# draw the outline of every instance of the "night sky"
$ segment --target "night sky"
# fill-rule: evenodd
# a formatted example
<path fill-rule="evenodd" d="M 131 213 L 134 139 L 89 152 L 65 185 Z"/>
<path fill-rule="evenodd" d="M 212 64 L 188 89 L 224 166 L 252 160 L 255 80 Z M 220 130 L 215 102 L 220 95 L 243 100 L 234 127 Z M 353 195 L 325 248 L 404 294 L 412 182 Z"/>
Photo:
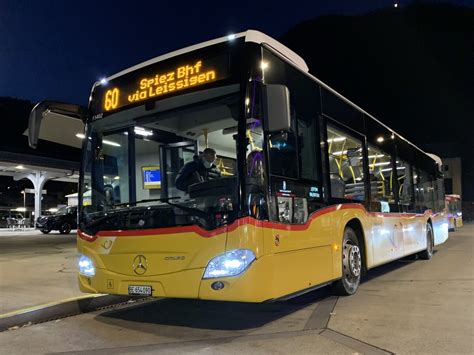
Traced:
<path fill-rule="evenodd" d="M 356 15 L 387 7 L 392 7 L 396 1 L 385 0 L 263 1 L 117 1 L 51 1 L 1 0 L 0 5 L 0 96 L 11 96 L 35 101 L 50 99 L 86 104 L 91 86 L 96 80 L 143 61 L 173 50 L 232 33 L 250 29 L 256 29 L 276 38 L 298 23 L 323 15 Z M 468 6 L 474 6 L 474 0 L 441 1 Z M 398 1 L 400 8 L 415 1 Z"/>

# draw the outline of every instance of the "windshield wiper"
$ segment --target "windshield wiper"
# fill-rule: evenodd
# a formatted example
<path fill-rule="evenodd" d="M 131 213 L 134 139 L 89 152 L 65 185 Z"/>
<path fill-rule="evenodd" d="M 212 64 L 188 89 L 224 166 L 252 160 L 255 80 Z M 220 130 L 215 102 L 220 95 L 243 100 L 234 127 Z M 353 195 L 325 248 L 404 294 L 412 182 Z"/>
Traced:
<path fill-rule="evenodd" d="M 146 199 L 138 201 L 126 203 L 119 204 L 113 205 L 116 206 L 128 206 L 141 203 L 154 202 L 163 202 L 171 206 L 176 207 L 182 210 L 205 220 L 208 221 L 210 220 L 210 215 L 207 213 L 196 208 L 189 207 L 169 202 L 172 200 L 181 199 L 181 197 L 170 197 L 168 198 L 150 199 Z"/>
<path fill-rule="evenodd" d="M 208 222 L 212 221 L 211 215 L 210 214 L 200 210 L 196 208 L 189 207 L 177 204 L 171 203 L 168 201 L 163 201 L 165 202 L 171 206 L 176 207 L 195 216 L 203 219 Z"/>
<path fill-rule="evenodd" d="M 92 227 L 99 225 L 106 221 L 123 214 L 124 212 L 128 212 L 128 209 L 124 209 L 118 211 L 110 210 L 105 212 L 103 216 L 96 219 L 83 226 L 83 229 L 87 230 Z M 123 203 L 114 205 L 114 207 L 123 206 L 129 206 L 135 204 L 149 202 L 167 202 L 172 199 L 178 199 L 181 197 L 171 197 L 169 198 L 151 199 L 147 199 L 133 202 Z"/>
<path fill-rule="evenodd" d="M 128 202 L 126 203 L 114 204 L 113 207 L 126 206 L 137 205 L 135 204 L 150 202 L 167 202 L 171 200 L 178 199 L 182 198 L 177 196 L 175 197 L 164 198 L 150 199 L 146 199 L 138 201 Z"/>
<path fill-rule="evenodd" d="M 83 226 L 82 229 L 87 232 L 89 229 L 102 223 L 106 221 L 116 217 L 120 215 L 124 212 L 128 212 L 128 210 L 123 210 L 121 211 L 115 211 L 111 213 L 109 212 L 111 211 L 106 212 L 103 216 L 96 219 Z"/>
<path fill-rule="evenodd" d="M 184 206 L 179 204 L 172 203 L 170 200 L 180 199 L 182 197 L 169 197 L 171 198 L 147 199 L 133 202 L 117 204 L 113 207 L 122 206 L 129 206 L 135 204 L 150 202 L 163 202 L 173 207 L 175 207 L 189 213 L 191 215 L 204 219 L 207 223 L 212 223 L 212 215 L 196 208 Z M 84 231 L 97 226 L 109 220 L 122 215 L 126 213 L 130 212 L 130 209 L 122 209 L 120 210 L 110 210 L 106 212 L 104 216 L 98 218 L 83 226 Z"/>

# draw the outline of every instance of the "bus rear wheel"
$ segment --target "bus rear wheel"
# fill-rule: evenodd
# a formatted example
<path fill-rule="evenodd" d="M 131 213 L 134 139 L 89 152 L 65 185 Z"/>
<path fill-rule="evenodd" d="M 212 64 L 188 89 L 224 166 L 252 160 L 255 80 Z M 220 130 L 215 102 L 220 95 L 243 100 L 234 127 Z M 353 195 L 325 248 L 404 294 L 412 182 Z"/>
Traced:
<path fill-rule="evenodd" d="M 425 260 L 429 260 L 432 258 L 434 249 L 434 244 L 433 231 L 432 227 L 430 223 L 426 223 L 426 231 L 427 245 L 426 250 L 423 251 L 418 254 L 419 258 Z"/>
<path fill-rule="evenodd" d="M 362 269 L 362 256 L 356 232 L 351 227 L 345 227 L 342 247 L 342 278 L 339 280 L 333 283 L 333 291 L 338 295 L 345 296 L 355 294 L 360 284 Z"/>

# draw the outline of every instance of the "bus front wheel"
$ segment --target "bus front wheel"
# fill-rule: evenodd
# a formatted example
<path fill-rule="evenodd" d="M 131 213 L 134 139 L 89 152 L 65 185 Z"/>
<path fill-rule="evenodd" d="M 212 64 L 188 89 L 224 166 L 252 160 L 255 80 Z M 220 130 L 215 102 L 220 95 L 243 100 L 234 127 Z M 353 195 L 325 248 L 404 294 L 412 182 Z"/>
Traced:
<path fill-rule="evenodd" d="M 342 247 L 342 278 L 339 280 L 333 283 L 333 291 L 338 295 L 346 296 L 354 294 L 358 288 L 360 283 L 362 268 L 362 256 L 356 232 L 350 227 L 345 227 Z"/>
<path fill-rule="evenodd" d="M 433 255 L 434 245 L 433 231 L 432 227 L 430 223 L 426 223 L 426 231 L 427 245 L 426 250 L 423 251 L 418 254 L 419 258 L 425 260 L 429 260 L 431 259 Z"/>

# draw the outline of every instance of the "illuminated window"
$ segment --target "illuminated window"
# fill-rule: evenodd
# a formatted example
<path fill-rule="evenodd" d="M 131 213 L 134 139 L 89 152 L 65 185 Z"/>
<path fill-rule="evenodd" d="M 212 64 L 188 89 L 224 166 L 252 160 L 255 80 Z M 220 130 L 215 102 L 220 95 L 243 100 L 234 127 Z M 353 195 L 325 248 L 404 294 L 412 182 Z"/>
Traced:
<path fill-rule="evenodd" d="M 362 142 L 358 139 L 340 131 L 332 126 L 328 126 L 328 144 L 329 162 L 331 189 L 332 197 L 349 199 L 359 201 L 365 200 L 364 172 L 363 165 L 363 153 Z"/>
<path fill-rule="evenodd" d="M 414 201 L 413 180 L 410 167 L 408 163 L 398 158 L 396 165 L 397 169 L 398 189 L 399 203 L 401 207 L 401 212 L 414 212 Z"/>
<path fill-rule="evenodd" d="M 369 145 L 368 150 L 368 160 L 372 201 L 378 202 L 393 203 L 395 202 L 394 196 L 394 192 L 396 177 L 392 168 L 390 155 L 374 147 Z M 389 212 L 383 209 L 381 210 Z"/>
<path fill-rule="evenodd" d="M 435 202 L 433 182 L 431 176 L 426 172 L 420 169 L 418 169 L 416 174 L 417 178 L 416 177 L 417 184 L 415 188 L 415 195 L 417 212 L 423 213 L 427 210 L 435 210 Z"/>

